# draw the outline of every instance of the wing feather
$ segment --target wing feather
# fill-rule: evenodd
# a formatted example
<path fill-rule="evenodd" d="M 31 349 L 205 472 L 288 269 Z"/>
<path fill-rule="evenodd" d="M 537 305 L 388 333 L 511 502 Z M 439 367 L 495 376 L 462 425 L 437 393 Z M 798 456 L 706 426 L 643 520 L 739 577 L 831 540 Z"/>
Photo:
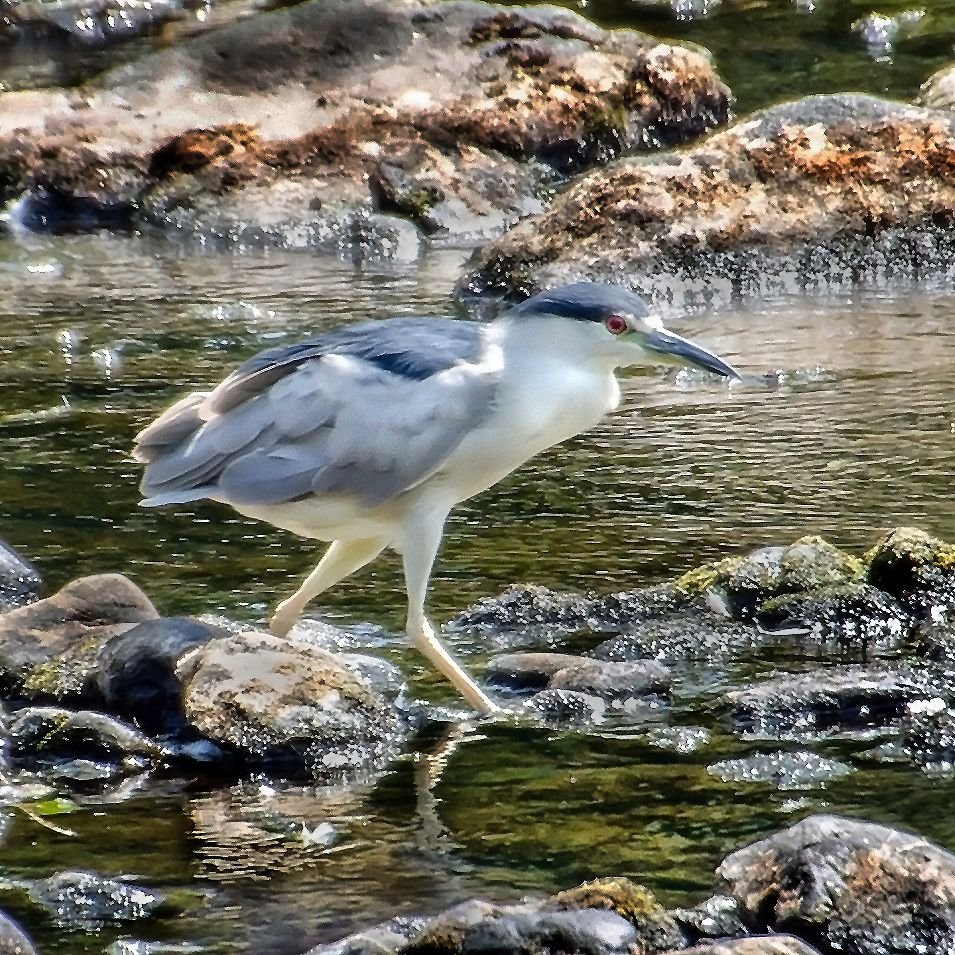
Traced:
<path fill-rule="evenodd" d="M 346 494 L 372 506 L 410 489 L 435 472 L 468 433 L 490 413 L 499 373 L 492 363 L 477 361 L 473 350 L 457 363 L 445 359 L 427 376 L 404 374 L 378 355 L 369 357 L 366 340 L 361 341 L 366 354 L 318 352 L 317 346 L 281 352 L 274 363 L 254 358 L 243 376 L 236 372 L 211 393 L 193 394 L 175 405 L 140 434 L 134 455 L 148 463 L 141 487 L 148 504 L 180 502 L 208 497 L 243 505 L 280 504 L 312 494 Z"/>

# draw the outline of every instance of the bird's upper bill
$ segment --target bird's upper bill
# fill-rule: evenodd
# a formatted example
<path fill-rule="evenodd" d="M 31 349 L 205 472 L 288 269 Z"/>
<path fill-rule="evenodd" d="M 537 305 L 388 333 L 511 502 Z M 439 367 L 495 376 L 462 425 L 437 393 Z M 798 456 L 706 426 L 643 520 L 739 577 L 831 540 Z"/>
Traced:
<path fill-rule="evenodd" d="M 640 342 L 642 348 L 652 354 L 658 355 L 667 362 L 694 366 L 724 377 L 739 379 L 740 375 L 731 365 L 718 356 L 692 341 L 667 330 L 661 326 L 643 333 Z"/>

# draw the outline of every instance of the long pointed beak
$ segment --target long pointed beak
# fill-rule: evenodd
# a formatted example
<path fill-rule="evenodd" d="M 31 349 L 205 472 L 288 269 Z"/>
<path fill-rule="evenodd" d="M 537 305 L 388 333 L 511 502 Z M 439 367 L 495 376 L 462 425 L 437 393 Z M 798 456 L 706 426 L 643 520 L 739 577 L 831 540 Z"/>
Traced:
<path fill-rule="evenodd" d="M 658 329 L 645 336 L 642 343 L 644 348 L 665 357 L 671 362 L 686 364 L 698 367 L 724 377 L 740 379 L 740 375 L 730 364 L 701 346 L 666 329 Z"/>

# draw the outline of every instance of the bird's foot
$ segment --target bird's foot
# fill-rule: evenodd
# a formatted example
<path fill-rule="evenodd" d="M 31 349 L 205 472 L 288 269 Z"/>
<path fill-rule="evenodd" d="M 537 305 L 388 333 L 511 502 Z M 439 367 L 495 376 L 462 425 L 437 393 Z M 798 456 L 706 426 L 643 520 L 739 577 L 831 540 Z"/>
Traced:
<path fill-rule="evenodd" d="M 292 629 L 298 620 L 300 615 L 298 611 L 291 607 L 287 608 L 281 603 L 269 621 L 269 629 L 272 634 L 281 637 L 285 637 Z"/>

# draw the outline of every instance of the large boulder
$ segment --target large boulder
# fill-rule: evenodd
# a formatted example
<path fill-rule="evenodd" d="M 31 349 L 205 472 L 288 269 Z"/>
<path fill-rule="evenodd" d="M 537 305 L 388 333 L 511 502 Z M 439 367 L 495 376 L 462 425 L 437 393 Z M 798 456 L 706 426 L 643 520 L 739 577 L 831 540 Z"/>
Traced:
<path fill-rule="evenodd" d="M 812 284 L 850 285 L 861 278 L 918 275 L 929 269 L 947 275 L 955 258 L 955 238 L 950 227 L 955 200 L 955 117 L 857 93 L 809 97 L 762 110 L 691 149 L 637 159 L 625 158 L 580 178 L 540 215 L 531 217 L 482 250 L 474 271 L 461 282 L 464 295 L 489 292 L 519 299 L 540 288 L 582 278 L 624 282 L 647 293 L 699 295 L 709 302 L 741 293 L 771 294 L 774 289 L 793 290 Z"/>
<path fill-rule="evenodd" d="M 108 640 L 140 623 L 158 618 L 158 613 L 146 595 L 126 577 L 118 574 L 104 574 L 74 580 L 50 597 L 0 615 L 0 682 L 6 693 L 39 700 L 63 700 L 88 701 L 98 696 L 91 685 L 95 676 L 98 653 Z"/>
<path fill-rule="evenodd" d="M 73 97 L 33 91 L 0 94 L 0 199 L 20 197 L 10 212 L 13 225 L 28 229 L 151 228 L 212 243 L 320 247 L 403 257 L 416 254 L 421 235 L 450 235 L 456 242 L 480 240 L 541 209 L 555 178 L 608 160 L 622 151 L 682 143 L 728 118 L 729 95 L 703 51 L 662 43 L 631 31 L 606 31 L 568 10 L 507 8 L 465 0 L 431 4 L 418 0 L 311 0 L 293 8 L 263 13 L 106 73 Z"/>
<path fill-rule="evenodd" d="M 331 654 L 310 645 L 256 631 L 216 638 L 184 659 L 180 666 L 185 714 L 192 729 L 245 762 L 275 771 L 330 781 L 369 773 L 395 753 L 402 730 L 395 710 L 368 684 Z"/>
<path fill-rule="evenodd" d="M 728 892 L 738 900 L 749 926 L 756 931 L 790 932 L 817 945 L 824 952 L 840 952 L 846 955 L 922 955 L 955 950 L 955 856 L 923 838 L 874 823 L 830 815 L 815 815 L 727 857 L 717 870 Z"/>

